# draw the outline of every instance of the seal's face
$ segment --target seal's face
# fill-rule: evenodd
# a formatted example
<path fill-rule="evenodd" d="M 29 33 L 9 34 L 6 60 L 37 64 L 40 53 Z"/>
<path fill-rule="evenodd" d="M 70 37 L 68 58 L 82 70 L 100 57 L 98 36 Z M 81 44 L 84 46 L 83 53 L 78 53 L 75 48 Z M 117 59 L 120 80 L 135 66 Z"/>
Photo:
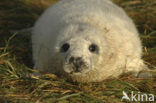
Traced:
<path fill-rule="evenodd" d="M 86 73 L 90 71 L 93 67 L 96 62 L 96 61 L 98 58 L 99 48 L 97 44 L 89 42 L 88 41 L 83 39 L 84 38 L 72 38 L 61 46 L 60 51 L 62 53 L 64 61 L 63 59 L 63 67 L 64 71 L 70 74 L 77 75 L 85 74 Z"/>
<path fill-rule="evenodd" d="M 73 29 L 72 32 L 67 32 L 69 34 L 66 34 L 66 31 L 68 31 L 66 28 L 64 32 L 63 30 L 64 35 L 60 37 L 57 38 L 59 38 L 58 41 L 57 46 L 56 46 L 58 50 L 57 52 L 59 52 L 61 56 L 61 58 L 63 69 L 66 73 L 68 73 L 72 75 L 83 75 L 87 73 L 93 69 L 99 60 L 102 50 L 99 49 L 102 48 L 101 42 L 102 43 L 104 43 L 102 35 L 96 32 L 95 31 L 95 30 L 87 28 L 81 28 L 81 32 L 80 29 Z M 74 30 L 74 35 L 73 33 Z M 94 34 L 95 33 L 97 34 Z"/>

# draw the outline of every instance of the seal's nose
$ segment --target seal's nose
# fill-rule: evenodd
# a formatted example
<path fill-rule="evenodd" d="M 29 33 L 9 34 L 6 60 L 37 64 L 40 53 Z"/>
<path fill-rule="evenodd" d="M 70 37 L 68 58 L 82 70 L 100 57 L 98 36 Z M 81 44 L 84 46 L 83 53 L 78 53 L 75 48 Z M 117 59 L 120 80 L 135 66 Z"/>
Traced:
<path fill-rule="evenodd" d="M 79 68 L 83 66 L 84 64 L 82 57 L 75 57 L 71 56 L 69 59 L 69 64 L 72 64 L 74 67 L 75 71 L 79 71 Z"/>
<path fill-rule="evenodd" d="M 70 57 L 69 62 L 70 64 L 74 62 L 74 57 L 72 57 L 74 56 Z"/>

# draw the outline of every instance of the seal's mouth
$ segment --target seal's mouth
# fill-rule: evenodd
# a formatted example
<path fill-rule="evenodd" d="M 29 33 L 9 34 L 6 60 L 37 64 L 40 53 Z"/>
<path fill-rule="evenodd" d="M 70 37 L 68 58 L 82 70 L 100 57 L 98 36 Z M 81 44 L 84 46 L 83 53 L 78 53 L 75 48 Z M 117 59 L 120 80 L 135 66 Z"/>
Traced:
<path fill-rule="evenodd" d="M 90 70 L 90 68 L 88 66 L 84 65 L 80 67 L 79 66 L 75 66 L 72 64 L 66 64 L 64 67 L 64 71 L 69 74 L 72 75 L 83 75 L 89 72 Z"/>
<path fill-rule="evenodd" d="M 72 68 L 72 70 L 73 71 L 69 72 L 69 74 L 74 75 L 84 75 L 90 71 L 91 70 L 87 67 L 83 67 L 85 68 L 79 68 L 76 70 Z"/>

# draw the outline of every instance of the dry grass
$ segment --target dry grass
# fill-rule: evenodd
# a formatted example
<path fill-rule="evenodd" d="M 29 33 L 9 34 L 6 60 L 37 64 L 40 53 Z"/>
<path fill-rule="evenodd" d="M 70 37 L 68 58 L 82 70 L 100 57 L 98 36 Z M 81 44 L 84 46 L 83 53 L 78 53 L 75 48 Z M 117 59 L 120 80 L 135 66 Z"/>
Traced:
<path fill-rule="evenodd" d="M 75 83 L 57 77 L 51 74 L 43 75 L 39 77 L 31 77 L 29 72 L 37 72 L 29 68 L 33 66 L 31 59 L 31 46 L 30 37 L 17 34 L 13 34 L 9 33 L 9 30 L 20 29 L 29 27 L 33 26 L 35 21 L 47 6 L 51 4 L 56 2 L 56 0 L 16 0 L 12 1 L 8 0 L 1 0 L 0 5 L 0 67 L 0 103 L 124 103 L 126 102 L 121 102 L 122 92 L 123 90 L 129 93 L 132 91 L 145 93 L 150 94 L 150 93 L 154 94 L 156 99 L 156 36 L 156 4 L 155 0 L 112 0 L 114 1 L 125 9 L 129 15 L 133 18 L 138 28 L 141 35 L 141 39 L 143 40 L 144 50 L 144 59 L 149 66 L 154 77 L 150 79 L 137 79 L 131 78 L 129 74 L 125 74 L 119 78 L 115 78 L 104 81 L 100 83 L 91 83 L 87 84 Z M 131 103 L 128 101 L 125 103 Z"/>

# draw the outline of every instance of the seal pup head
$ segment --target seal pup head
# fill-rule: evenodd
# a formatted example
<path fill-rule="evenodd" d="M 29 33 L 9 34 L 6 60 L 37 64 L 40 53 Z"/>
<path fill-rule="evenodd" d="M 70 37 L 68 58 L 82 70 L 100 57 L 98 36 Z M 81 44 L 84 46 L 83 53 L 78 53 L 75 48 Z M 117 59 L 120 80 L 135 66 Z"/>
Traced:
<path fill-rule="evenodd" d="M 103 36 L 100 31 L 97 30 L 97 29 L 85 24 L 76 24 L 74 25 L 69 25 L 60 30 L 55 47 L 56 52 L 60 55 L 60 58 L 62 62 L 62 67 L 64 72 L 71 75 L 84 75 L 86 74 L 95 68 L 96 64 L 98 64 L 102 56 L 101 55 L 105 51 L 103 51 L 106 46 L 106 44 Z"/>

